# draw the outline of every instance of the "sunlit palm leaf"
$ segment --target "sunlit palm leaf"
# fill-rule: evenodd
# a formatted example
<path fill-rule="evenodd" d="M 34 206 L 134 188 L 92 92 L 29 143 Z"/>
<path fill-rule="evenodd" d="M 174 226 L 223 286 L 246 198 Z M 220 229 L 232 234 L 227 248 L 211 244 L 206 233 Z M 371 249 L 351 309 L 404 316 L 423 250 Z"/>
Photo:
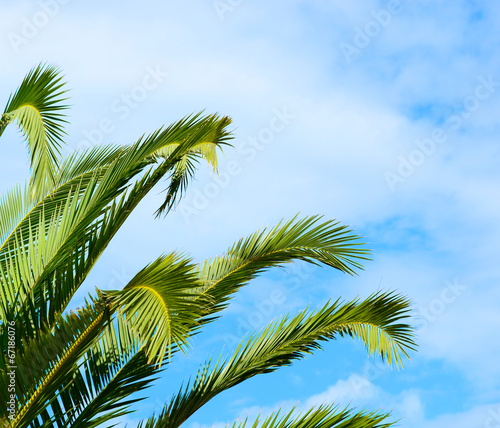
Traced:
<path fill-rule="evenodd" d="M 214 367 L 209 361 L 200 369 L 195 380 L 184 388 L 168 402 L 162 413 L 150 419 L 148 427 L 179 427 L 195 412 L 218 394 L 256 375 L 272 372 L 321 348 L 321 341 L 330 340 L 347 333 L 362 340 L 371 354 L 375 354 L 387 359 L 391 358 L 390 362 L 400 364 L 402 356 L 415 347 L 412 327 L 402 322 L 408 316 L 410 303 L 406 299 L 392 293 L 374 294 L 362 302 L 356 300 L 342 304 L 338 301 L 312 313 L 306 310 L 291 318 L 287 316 L 269 325 L 261 332 L 242 342 L 231 357 L 217 362 Z M 356 334 L 351 326 L 372 326 L 368 333 Z"/>
<path fill-rule="evenodd" d="M 145 351 L 150 361 L 160 364 L 166 352 L 170 353 L 172 344 L 180 348 L 187 345 L 188 339 L 196 321 L 201 317 L 203 308 L 199 305 L 193 304 L 193 297 L 198 286 L 197 277 L 192 273 L 193 267 L 189 259 L 184 258 L 174 253 L 160 258 L 143 269 L 120 291 L 105 293 L 111 297 L 111 304 L 120 308 L 125 314 L 130 325 L 146 343 Z"/>
<path fill-rule="evenodd" d="M 361 237 L 355 234 L 347 227 L 335 221 L 323 221 L 318 215 L 301 219 L 295 218 L 285 223 L 281 223 L 269 230 L 265 229 L 238 241 L 221 256 L 206 261 L 197 268 L 202 287 L 198 299 L 217 303 L 211 312 L 223 309 L 227 300 L 242 286 L 256 276 L 272 267 L 280 266 L 295 260 L 305 261 L 314 264 L 322 264 L 333 267 L 348 274 L 355 274 L 357 269 L 362 269 L 360 261 L 368 259 L 370 253 L 365 247 Z"/>
<path fill-rule="evenodd" d="M 0 136 L 8 124 L 12 122 L 18 125 L 28 145 L 32 169 L 31 184 L 34 193 L 39 192 L 41 188 L 52 185 L 55 179 L 60 151 L 65 133 L 63 127 L 66 122 L 63 112 L 68 107 L 63 104 L 66 91 L 57 67 L 40 65 L 30 71 L 14 94 L 8 100 L 0 125 Z"/>
<path fill-rule="evenodd" d="M 206 142 L 206 134 L 213 133 L 213 127 L 219 128 L 219 118 L 215 116 L 201 117 L 197 115 L 183 120 L 163 130 L 156 132 L 123 151 L 122 155 L 113 157 L 117 150 L 112 150 L 111 163 L 77 176 L 48 195 L 28 213 L 0 249 L 0 278 L 15 295 L 20 305 L 24 305 L 28 298 L 44 298 L 45 294 L 37 290 L 42 286 L 59 287 L 53 292 L 66 297 L 62 300 L 52 299 L 51 304 L 52 312 L 62 310 L 116 232 L 140 201 L 177 163 L 182 156 L 182 150 L 189 150 L 198 143 L 197 136 Z M 155 160 L 151 157 L 159 148 L 183 138 L 183 144 L 175 149 L 170 156 L 143 177 L 127 192 L 127 183 Z M 53 272 L 70 274 L 74 280 L 54 277 Z M 222 133 L 219 140 L 223 141 L 228 137 Z M 35 310 L 41 305 L 33 301 Z M 217 140 L 212 143 L 216 145 L 221 143 Z"/>

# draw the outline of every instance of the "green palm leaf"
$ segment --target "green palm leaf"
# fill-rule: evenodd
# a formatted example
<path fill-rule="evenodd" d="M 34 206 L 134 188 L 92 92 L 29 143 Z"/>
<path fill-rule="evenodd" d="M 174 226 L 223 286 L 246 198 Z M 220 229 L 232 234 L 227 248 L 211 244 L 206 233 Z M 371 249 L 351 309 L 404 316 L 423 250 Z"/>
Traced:
<path fill-rule="evenodd" d="M 269 230 L 265 229 L 238 241 L 221 256 L 206 261 L 197 267 L 198 275 L 202 284 L 198 300 L 216 303 L 212 313 L 225 307 L 225 302 L 242 286 L 259 274 L 273 267 L 278 267 L 296 260 L 303 261 L 314 264 L 322 264 L 333 267 L 348 274 L 355 274 L 357 269 L 362 269 L 360 260 L 368 260 L 370 252 L 365 248 L 361 237 L 353 233 L 348 227 L 341 225 L 335 221 L 321 221 L 321 216 L 313 216 L 300 219 L 295 218 L 285 223 L 281 223 Z"/>
<path fill-rule="evenodd" d="M 48 404 L 52 404 L 51 409 L 58 414 L 58 404 L 56 400 L 61 390 L 66 388 L 73 380 L 78 361 L 83 357 L 89 348 L 100 335 L 109 317 L 109 311 L 101 304 L 93 301 L 76 314 L 72 314 L 59 320 L 54 332 L 47 330 L 34 342 L 26 342 L 26 352 L 21 351 L 16 359 L 20 381 L 16 386 L 19 409 L 15 420 L 11 423 L 11 427 L 26 427 L 40 415 L 47 411 Z M 1 378 L 5 380 L 5 361 L 2 357 L 0 367 Z M 44 368 L 41 377 L 39 376 L 37 362 Z M 48 354 L 43 350 L 49 345 Z"/>
<path fill-rule="evenodd" d="M 31 183 L 34 194 L 47 186 L 51 186 L 54 182 L 58 165 L 58 158 L 65 133 L 63 127 L 66 121 L 62 112 L 69 107 L 63 104 L 66 91 L 57 67 L 40 65 L 30 71 L 16 91 L 10 96 L 0 122 L 0 137 L 8 124 L 12 122 L 18 125 L 28 145 L 32 170 Z"/>
<path fill-rule="evenodd" d="M 356 300 L 342 304 L 338 301 L 312 313 L 306 310 L 291 318 L 287 316 L 269 325 L 260 333 L 252 336 L 241 343 L 232 356 L 224 360 L 219 360 L 213 367 L 209 361 L 200 369 L 195 380 L 179 391 L 166 406 L 161 414 L 150 419 L 145 426 L 158 428 L 163 427 L 173 428 L 181 426 L 194 412 L 220 393 L 256 375 L 272 372 L 321 348 L 321 342 L 347 334 L 362 340 L 370 353 L 378 355 L 392 363 L 400 364 L 402 356 L 407 355 L 407 350 L 414 349 L 413 330 L 409 325 L 399 322 L 408 317 L 410 303 L 402 297 L 392 293 L 374 294 L 362 302 Z M 358 334 L 353 326 L 371 326 L 366 332 Z"/>
<path fill-rule="evenodd" d="M 158 368 L 148 362 L 139 339 L 133 331 L 129 329 L 123 317 L 118 317 L 115 323 L 109 322 L 96 329 L 95 320 L 109 319 L 109 308 L 103 306 L 101 301 L 58 321 L 57 328 L 53 333 L 45 329 L 44 334 L 29 342 L 20 349 L 16 359 L 19 393 L 22 398 L 19 413 L 26 415 L 13 426 L 22 426 L 23 420 L 44 421 L 44 426 L 85 427 L 96 426 L 115 417 L 126 414 L 130 405 L 144 398 L 139 397 L 126 400 L 130 395 L 146 388 L 156 379 L 152 376 L 160 372 Z M 48 419 L 43 414 L 48 409 L 53 416 Z"/>
<path fill-rule="evenodd" d="M 193 297 L 198 286 L 197 277 L 192 273 L 193 267 L 190 260 L 174 253 L 160 258 L 143 269 L 121 291 L 105 292 L 110 298 L 111 305 L 116 306 L 126 315 L 127 321 L 147 345 L 144 349 L 150 361 L 160 364 L 166 352 L 170 355 L 172 343 L 181 349 L 185 346 L 196 322 L 202 315 L 202 307 L 193 303 Z"/>

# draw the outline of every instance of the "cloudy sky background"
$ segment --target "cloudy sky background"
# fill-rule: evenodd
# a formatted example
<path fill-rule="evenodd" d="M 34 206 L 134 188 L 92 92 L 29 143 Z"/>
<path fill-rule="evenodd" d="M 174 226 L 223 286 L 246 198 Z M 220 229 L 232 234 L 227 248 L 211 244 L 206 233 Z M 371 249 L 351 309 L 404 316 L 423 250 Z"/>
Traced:
<path fill-rule="evenodd" d="M 350 340 L 327 344 L 323 351 L 277 373 L 256 378 L 225 393 L 195 415 L 186 425 L 192 428 L 220 424 L 278 407 L 305 406 L 325 401 L 393 411 L 403 427 L 500 428 L 500 315 L 499 258 L 500 228 L 499 145 L 500 69 L 500 4 L 492 0 L 437 0 L 344 2 L 335 0 L 283 1 L 208 0 L 166 1 L 6 1 L 0 7 L 0 96 L 5 100 L 29 69 L 43 60 L 61 67 L 72 91 L 68 151 L 105 142 L 133 143 L 140 135 L 201 109 L 231 115 L 235 129 L 234 148 L 226 150 L 217 180 L 204 166 L 183 201 L 167 219 L 155 220 L 152 214 L 161 202 L 161 187 L 142 203 L 103 256 L 75 302 L 95 288 L 122 287 L 139 269 L 162 253 L 181 248 L 200 260 L 224 251 L 234 240 L 296 214 L 320 214 L 343 221 L 365 236 L 376 255 L 359 277 L 348 278 L 330 270 L 296 264 L 285 271 L 270 272 L 241 292 L 216 328 L 211 326 L 195 340 L 187 357 L 176 356 L 164 380 L 153 388 L 138 412 L 121 421 L 132 423 L 159 409 L 208 356 L 228 352 L 236 338 L 284 313 L 322 304 L 329 298 L 365 296 L 378 289 L 398 289 L 413 299 L 420 347 L 404 371 L 389 370 L 367 356 L 359 343 Z M 1 140 L 0 192 L 26 177 L 28 170 L 26 150 L 15 128 L 10 128 Z"/>

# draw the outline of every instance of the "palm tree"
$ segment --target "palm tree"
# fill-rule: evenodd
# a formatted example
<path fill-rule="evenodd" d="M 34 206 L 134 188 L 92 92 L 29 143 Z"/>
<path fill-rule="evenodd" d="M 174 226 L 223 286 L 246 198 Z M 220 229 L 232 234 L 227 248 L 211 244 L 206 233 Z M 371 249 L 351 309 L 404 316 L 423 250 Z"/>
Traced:
<path fill-rule="evenodd" d="M 132 146 L 104 145 L 68 155 L 63 160 L 59 154 L 64 137 L 66 91 L 57 68 L 41 65 L 32 70 L 9 99 L 0 123 L 0 136 L 10 123 L 18 126 L 28 146 L 31 164 L 31 179 L 8 190 L 0 199 L 0 332 L 2 351 L 0 361 L 0 421 L 7 427 L 97 427 L 130 412 L 133 404 L 144 398 L 137 393 L 148 387 L 206 323 L 215 321 L 237 291 L 262 272 L 298 260 L 332 267 L 348 274 L 355 274 L 369 255 L 359 237 L 343 225 L 317 216 L 293 219 L 239 240 L 221 255 L 198 264 L 183 253 L 164 254 L 143 268 L 122 290 L 96 290 L 77 311 L 68 311 L 68 305 L 113 237 L 137 205 L 155 185 L 166 179 L 166 196 L 156 215 L 167 214 L 181 197 L 195 171 L 198 162 L 204 160 L 217 171 L 217 151 L 230 143 L 229 117 L 197 113 L 142 137 Z M 409 315 L 409 300 L 393 292 L 378 292 L 365 300 L 331 301 L 319 309 L 281 317 L 261 331 L 243 339 L 232 355 L 202 365 L 196 378 L 178 391 L 159 413 L 139 424 L 140 428 L 178 427 L 216 395 L 254 376 L 275 371 L 320 348 L 323 341 L 350 335 L 363 341 L 368 351 L 399 367 L 408 350 L 414 348 L 413 329 L 404 321 Z M 300 412 L 276 413 L 261 421 L 237 423 L 233 426 L 296 427 L 388 427 L 387 414 L 351 411 L 327 404 Z"/>

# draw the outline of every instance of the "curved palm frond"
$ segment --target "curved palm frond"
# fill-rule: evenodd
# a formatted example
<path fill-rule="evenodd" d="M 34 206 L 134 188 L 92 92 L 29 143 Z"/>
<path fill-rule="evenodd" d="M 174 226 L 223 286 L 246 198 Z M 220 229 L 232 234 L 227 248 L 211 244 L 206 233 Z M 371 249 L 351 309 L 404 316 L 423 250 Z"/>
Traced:
<path fill-rule="evenodd" d="M 176 203 L 183 195 L 191 178 L 193 177 L 196 170 L 196 166 L 200 158 L 205 159 L 208 164 L 212 166 L 214 172 L 218 173 L 218 162 L 217 147 L 211 142 L 215 140 L 220 140 L 221 136 L 229 137 L 230 133 L 226 129 L 230 122 L 221 121 L 213 130 L 204 137 L 205 141 L 202 139 L 190 150 L 186 153 L 176 165 L 171 177 L 171 181 L 167 190 L 167 194 L 164 202 L 156 212 L 157 216 L 165 215 L 174 207 Z M 170 156 L 177 147 L 177 144 L 173 144 L 156 151 L 155 156 L 166 159 Z"/>
<path fill-rule="evenodd" d="M 191 265 L 187 260 L 182 261 L 174 254 L 161 258 L 143 270 L 121 291 L 106 293 L 113 297 L 112 303 L 122 307 L 128 315 L 127 318 L 140 333 L 142 338 L 151 338 L 146 351 L 151 356 L 163 355 L 162 351 L 169 350 L 172 342 L 181 349 L 188 344 L 188 339 L 198 327 L 213 319 L 214 314 L 223 309 L 230 297 L 238 288 L 261 272 L 273 266 L 278 266 L 295 259 L 306 260 L 311 263 L 322 262 L 339 267 L 336 257 L 351 261 L 349 255 L 356 256 L 367 253 L 359 246 L 351 247 L 349 242 L 358 240 L 357 236 L 345 232 L 345 228 L 334 222 L 325 222 L 318 225 L 319 218 L 312 217 L 297 221 L 292 220 L 281 227 L 279 225 L 266 234 L 259 232 L 260 241 L 248 239 L 239 241 L 233 248 L 231 258 L 227 256 L 219 259 L 234 262 L 225 265 L 225 269 L 217 269 L 208 263 L 204 264 L 205 269 Z M 254 250 L 242 255 L 248 248 L 244 246 L 251 240 L 254 245 Z M 217 281 L 208 281 L 205 277 L 209 275 L 213 275 L 221 279 Z"/>
<path fill-rule="evenodd" d="M 217 362 L 213 367 L 209 360 L 200 370 L 195 380 L 179 391 L 165 407 L 161 414 L 150 419 L 148 427 L 179 427 L 195 412 L 218 394 L 256 375 L 273 372 L 281 367 L 287 366 L 320 348 L 321 342 L 347 334 L 359 337 L 366 345 L 370 353 L 378 355 L 392 363 L 400 364 L 402 355 L 407 355 L 407 350 L 415 348 L 412 326 L 399 322 L 408 316 L 410 303 L 402 297 L 393 293 L 379 293 L 371 296 L 362 302 L 356 300 L 342 304 L 338 301 L 312 313 L 306 310 L 291 318 L 286 316 L 266 327 L 262 332 L 243 341 L 230 358 Z M 372 326 L 365 334 L 358 334 L 351 328 L 358 325 Z"/>
<path fill-rule="evenodd" d="M 46 324 L 51 328 L 58 328 L 58 318 L 83 280 L 118 229 L 142 198 L 178 161 L 184 149 L 189 150 L 198 143 L 193 134 L 205 140 L 204 136 L 220 123 L 219 117 L 213 115 L 205 117 L 195 115 L 157 132 L 128 148 L 110 147 L 91 150 L 83 156 L 73 155 L 63 163 L 56 182 L 61 184 L 48 193 L 26 213 L 0 249 L 0 277 L 3 309 L 2 320 L 16 319 L 19 343 L 38 337 Z M 63 377 L 56 379 L 52 376 L 46 381 L 53 368 L 52 361 L 48 360 L 40 364 L 43 373 L 31 384 L 40 386 L 29 405 L 29 412 L 20 413 L 21 420 L 26 420 L 43 407 L 55 389 L 61 388 Z M 184 142 L 173 151 L 170 157 L 160 162 L 154 155 L 155 151 L 166 145 L 180 140 Z M 127 189 L 126 182 L 146 166 L 156 164 L 157 168 L 145 174 L 131 189 Z M 72 361 L 76 348 L 64 348 L 67 361 Z M 222 133 L 219 140 L 212 142 L 215 146 L 226 143 L 228 136 Z M 57 400 L 51 404 L 55 417 L 67 414 L 57 410 Z M 0 322 L 0 329 L 5 328 L 5 323 Z M 228 123 L 230 119 L 222 118 L 223 123 Z M 53 357 L 59 360 L 56 352 Z"/>
<path fill-rule="evenodd" d="M 113 313 L 118 309 L 110 306 L 102 293 L 98 292 L 101 298 L 97 301 L 91 299 L 90 304 L 74 313 L 58 319 L 55 328 L 46 328 L 34 338 L 19 347 L 16 359 L 17 393 L 19 404 L 18 414 L 23 415 L 11 426 L 50 427 L 93 427 L 119 416 L 130 413 L 129 406 L 145 397 L 127 398 L 132 394 L 139 392 L 150 386 L 161 369 L 158 365 L 150 362 L 144 350 L 145 344 L 120 313 L 112 319 Z M 0 394 L 2 405 L 8 401 L 3 393 L 7 394 L 7 385 Z M 6 381 L 3 368 L 0 382 Z M 2 409 L 1 414 L 6 414 L 6 409 Z"/>
<path fill-rule="evenodd" d="M 196 276 L 192 273 L 193 267 L 190 260 L 178 254 L 173 253 L 159 258 L 142 270 L 120 291 L 106 292 L 111 305 L 124 313 L 130 326 L 146 344 L 144 349 L 148 359 L 156 364 L 160 365 L 166 353 L 170 356 L 172 344 L 181 349 L 188 344 L 188 339 L 197 321 L 202 315 L 203 307 L 193 304 L 194 293 L 199 285 Z"/>
<path fill-rule="evenodd" d="M 16 123 L 20 128 L 29 148 L 32 172 L 30 184 L 35 194 L 47 186 L 51 186 L 55 179 L 61 147 L 65 133 L 63 127 L 66 122 L 63 111 L 69 107 L 63 104 L 66 91 L 59 71 L 56 67 L 40 65 L 30 71 L 16 91 L 10 96 L 0 122 L 0 137 L 8 123 Z"/>
<path fill-rule="evenodd" d="M 348 274 L 355 274 L 357 269 L 362 269 L 359 260 L 368 260 L 370 252 L 365 248 L 361 237 L 355 234 L 347 227 L 335 221 L 321 221 L 321 216 L 313 216 L 300 219 L 295 218 L 285 223 L 281 223 L 269 230 L 265 229 L 238 241 L 227 252 L 220 256 L 206 261 L 197 267 L 198 275 L 202 284 L 200 295 L 197 299 L 208 302 L 209 307 L 212 302 L 217 302 L 210 312 L 213 313 L 224 308 L 228 299 L 242 286 L 259 274 L 273 267 L 277 267 L 296 260 L 304 261 L 314 264 L 322 264 L 333 267 Z"/>

